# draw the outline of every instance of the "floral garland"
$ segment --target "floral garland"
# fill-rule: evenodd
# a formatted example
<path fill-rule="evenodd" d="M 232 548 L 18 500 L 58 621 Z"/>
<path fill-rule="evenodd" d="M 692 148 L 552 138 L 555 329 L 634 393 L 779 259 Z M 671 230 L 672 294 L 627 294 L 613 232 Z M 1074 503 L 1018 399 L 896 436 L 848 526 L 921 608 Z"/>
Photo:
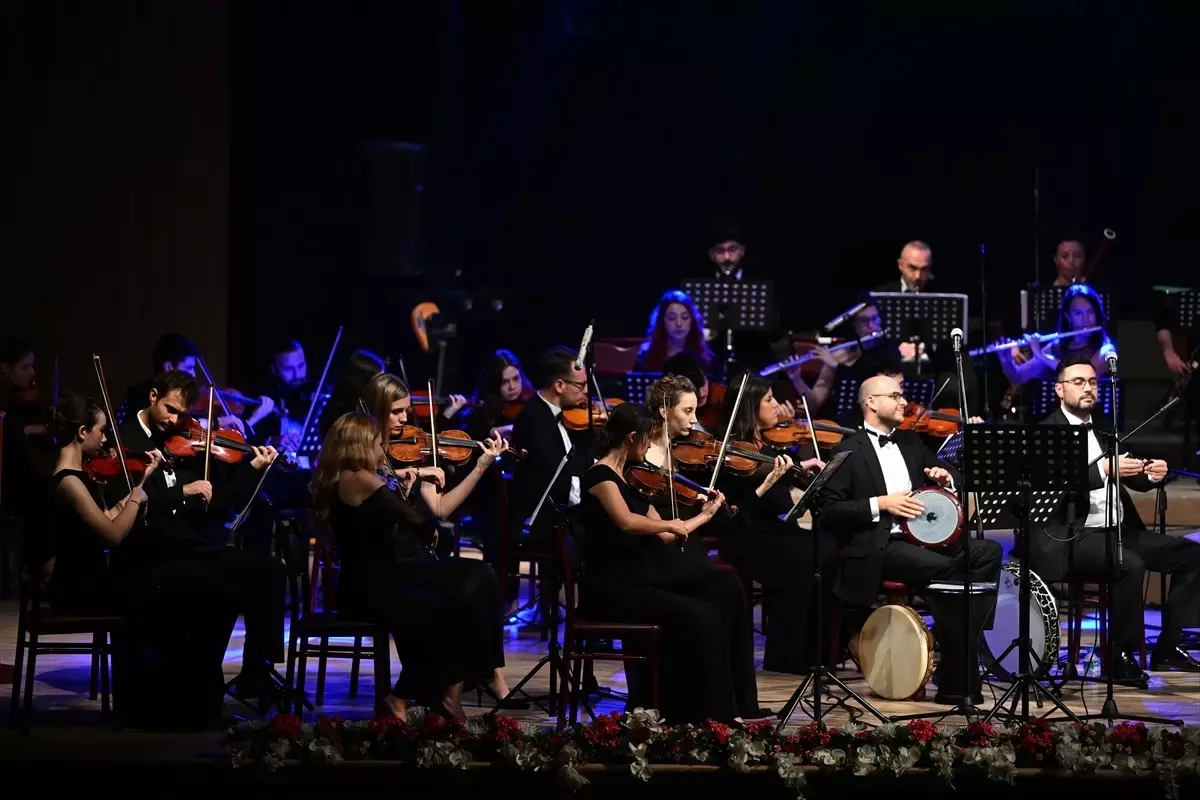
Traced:
<path fill-rule="evenodd" d="M 658 764 L 719 765 L 741 773 L 755 766 L 772 768 L 799 796 L 809 771 L 842 771 L 856 775 L 891 774 L 899 776 L 910 768 L 932 768 L 950 784 L 958 770 L 971 770 L 1011 784 L 1019 767 L 1058 768 L 1080 774 L 1108 768 L 1129 774 L 1157 771 L 1169 799 L 1178 800 L 1180 779 L 1200 776 L 1200 727 L 1149 730 L 1143 724 L 1049 724 L 1041 720 L 1010 727 L 974 722 L 963 728 L 936 725 L 925 719 L 871 728 L 856 724 L 830 728 L 816 723 L 780 736 L 769 721 L 733 727 L 709 720 L 705 725 L 666 725 L 654 710 L 604 714 L 590 724 L 554 731 L 525 726 L 506 716 L 481 716 L 464 723 L 412 708 L 407 723 L 387 718 L 370 721 L 347 721 L 335 716 L 323 716 L 311 725 L 292 715 L 279 715 L 268 721 L 244 722 L 229 731 L 228 742 L 235 767 L 256 766 L 274 770 L 289 762 L 321 766 L 347 761 L 406 761 L 425 767 L 465 768 L 470 762 L 497 762 L 519 770 L 557 773 L 567 786 L 577 788 L 589 782 L 579 769 L 588 764 L 628 764 L 631 775 L 647 781 Z"/>

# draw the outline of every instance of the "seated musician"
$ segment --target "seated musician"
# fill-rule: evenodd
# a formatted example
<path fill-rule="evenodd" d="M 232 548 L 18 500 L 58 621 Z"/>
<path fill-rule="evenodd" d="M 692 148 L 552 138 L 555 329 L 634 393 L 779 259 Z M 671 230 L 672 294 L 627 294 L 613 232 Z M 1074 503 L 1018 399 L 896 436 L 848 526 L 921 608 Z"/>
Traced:
<path fill-rule="evenodd" d="M 510 350 L 498 349 L 484 360 L 465 421 L 464 428 L 473 439 L 480 440 L 487 438 L 509 438 L 517 414 L 510 415 L 512 407 L 519 406 L 534 393 L 532 384 L 524 373 L 519 360 Z"/>
<path fill-rule="evenodd" d="M 1119 459 L 1121 503 L 1122 564 L 1116 568 L 1109 635 L 1118 654 L 1112 667 L 1114 678 L 1142 680 L 1146 677 L 1131 654 L 1140 649 L 1145 637 L 1142 607 L 1143 578 L 1148 570 L 1171 575 L 1161 634 L 1151 655 L 1151 669 L 1200 672 L 1200 663 L 1180 647 L 1182 628 L 1200 627 L 1200 545 L 1184 537 L 1161 535 L 1146 528 L 1127 490 L 1148 491 L 1169 474 L 1166 461 L 1134 458 L 1123 453 Z M 1090 493 L 1073 505 L 1078 511 L 1072 525 L 1064 505 L 1060 521 L 1035 531 L 1031 541 L 1032 567 L 1048 583 L 1070 578 L 1107 580 L 1105 527 L 1108 519 L 1107 479 L 1110 463 L 1104 458 L 1090 468 Z M 1089 359 L 1077 358 L 1060 362 L 1055 389 L 1062 405 L 1043 424 L 1095 425 L 1098 430 L 1108 427 L 1094 415 L 1098 390 L 1096 372 Z M 1094 428 L 1088 432 L 1088 462 L 1102 455 L 1102 446 Z"/>
<path fill-rule="evenodd" d="M 691 353 L 682 352 L 668 358 L 664 361 L 662 371 L 664 377 L 671 376 L 680 376 L 691 382 L 696 391 L 698 407 L 702 407 L 708 402 L 710 385 L 703 362 Z"/>
<path fill-rule="evenodd" d="M 798 392 L 807 398 L 810 409 L 824 417 L 836 417 L 836 410 L 830 403 L 837 396 L 833 393 L 846 381 L 858 387 L 866 379 L 876 374 L 884 367 L 903 362 L 903 351 L 914 357 L 914 351 L 902 350 L 902 346 L 885 336 L 873 339 L 863 339 L 883 332 L 882 321 L 878 308 L 867 294 L 859 299 L 865 304 L 850 320 L 852 337 L 862 340 L 859 345 L 847 348 L 829 356 L 837 365 L 833 380 L 818 380 L 810 390 L 799 376 L 799 369 L 791 370 L 789 374 Z M 853 420 L 838 420 L 844 424 L 850 424 Z"/>
<path fill-rule="evenodd" d="M 853 453 L 827 484 L 820 498 L 822 528 L 836 535 L 840 544 L 840 572 L 833 592 L 850 606 L 869 607 L 875 602 L 884 581 L 903 582 L 916 592 L 934 582 L 963 582 L 965 566 L 972 582 L 995 582 L 1003 559 L 1000 544 L 990 540 L 971 540 L 969 547 L 970 564 L 966 564 L 960 541 L 949 552 L 939 552 L 905 541 L 899 521 L 915 519 L 925 507 L 910 493 L 924 486 L 935 485 L 954 492 L 955 476 L 923 442 L 918 433 L 896 430 L 903 418 L 906 403 L 897 381 L 887 376 L 875 376 L 863 382 L 858 397 L 864 420 L 863 430 L 842 440 L 836 451 Z M 943 648 L 961 646 L 961 630 L 950 624 L 940 634 Z"/>
<path fill-rule="evenodd" d="M 746 619 L 744 591 L 736 574 L 711 568 L 682 579 L 660 572 L 660 550 L 679 547 L 680 539 L 687 539 L 716 515 L 724 502 L 719 494 L 690 519 L 663 520 L 653 506 L 624 479 L 627 466 L 643 462 L 655 416 L 642 404 L 628 403 L 617 406 L 596 439 L 598 460 L 584 475 L 582 500 L 584 580 L 581 586 L 581 606 L 589 616 L 610 621 L 661 625 L 659 708 L 665 718 L 698 724 L 710 719 L 728 723 L 744 716 L 758 716 L 752 635 Z M 648 706 L 648 697 L 638 697 L 631 687 L 629 707 Z"/>
<path fill-rule="evenodd" d="M 117 424 L 125 424 L 130 416 L 143 408 L 147 396 L 154 383 L 155 376 L 174 371 L 181 371 L 195 377 L 199 350 L 191 340 L 177 333 L 167 333 L 159 338 L 151 352 L 152 376 L 130 387 L 121 403 L 114 412 L 117 417 Z M 233 429 L 245 434 L 245 424 L 238 416 L 219 413 L 219 404 L 215 422 L 219 428 Z M 262 398 L 269 411 L 271 398 Z M 201 420 L 202 424 L 207 424 L 206 418 Z"/>
<path fill-rule="evenodd" d="M 143 486 L 162 462 L 157 451 L 150 451 L 148 467 L 130 492 L 107 509 L 99 505 L 100 487 L 84 469 L 84 462 L 101 454 L 108 444 L 106 435 L 107 419 L 103 410 L 90 398 L 75 396 L 62 399 L 55 410 L 54 440 L 59 449 L 50 491 L 53 498 L 50 529 L 53 533 L 53 544 L 44 555 L 53 558 L 53 567 L 47 593 L 51 606 L 58 610 L 98 613 L 123 611 L 124 607 L 111 583 L 105 549 L 119 547 L 133 528 L 148 497 Z"/>
<path fill-rule="evenodd" d="M 703 318 L 691 297 L 680 290 L 670 290 L 664 294 L 650 315 L 647 337 L 639 349 L 634 367 L 634 371 L 661 372 L 666 359 L 679 353 L 686 352 L 698 358 L 706 368 L 712 363 L 713 354 L 706 341 Z"/>
<path fill-rule="evenodd" d="M 300 342 L 292 339 L 282 339 L 273 346 L 268 370 L 270 377 L 261 384 L 261 395 L 270 399 L 271 403 L 257 405 L 246 421 L 248 426 L 254 429 L 259 439 L 271 444 L 284 453 L 295 453 L 300 444 L 299 431 L 308 410 L 309 398 L 303 390 L 309 385 L 305 352 Z"/>
<path fill-rule="evenodd" d="M 339 609 L 345 614 L 379 620 L 394 638 L 404 667 L 394 687 L 377 687 L 377 715 L 406 719 L 409 700 L 449 717 L 465 719 L 461 701 L 465 682 L 485 684 L 501 698 L 509 691 L 503 679 L 503 632 L 496 577 L 488 565 L 472 558 L 436 559 L 427 549 L 436 534 L 435 519 L 403 499 L 415 482 L 436 487 L 442 479 L 439 470 L 399 470 L 400 492 L 393 491 L 378 474 L 386 456 L 378 426 L 370 415 L 349 413 L 334 422 L 323 442 L 312 486 L 316 513 L 328 520 L 336 538 L 342 569 L 339 585 Z"/>
<path fill-rule="evenodd" d="M 729 281 L 740 281 L 743 277 L 742 261 L 745 255 L 746 249 L 741 240 L 741 234 L 736 228 L 729 226 L 721 226 L 714 230 L 710 237 L 712 243 L 709 247 L 708 254 L 710 260 L 715 268 L 713 278 Z"/>
<path fill-rule="evenodd" d="M 768 381 L 752 375 L 748 380 L 736 417 L 732 414 L 738 390 L 731 388 L 725 396 L 721 429 L 716 433 L 718 446 L 728 429 L 731 441 L 741 441 L 757 447 L 768 458 L 747 476 L 733 474 L 723 466 L 717 485 L 739 511 L 733 524 L 722 524 L 717 530 L 719 554 L 746 578 L 761 583 L 766 594 L 765 607 L 769 621 L 763 665 L 766 670 L 801 674 L 816 662 L 817 644 L 812 634 L 816 620 L 811 537 L 795 523 L 786 526 L 779 516 L 789 511 L 799 497 L 799 484 L 808 480 L 798 472 L 810 472 L 824 466 L 818 458 L 807 459 L 795 470 L 791 457 L 763 442 L 762 432 L 777 425 L 781 413 Z M 818 557 L 824 560 L 833 556 L 833 538 L 823 534 Z"/>
<path fill-rule="evenodd" d="M 240 612 L 246 618 L 242 669 L 237 681 L 238 693 L 245 698 L 268 692 L 269 665 L 282 661 L 284 570 L 279 560 L 266 553 L 228 546 L 227 518 L 251 500 L 261 472 L 277 455 L 273 447 L 254 447 L 239 464 L 225 464 L 213 459 L 206 480 L 203 455 L 174 457 L 163 463 L 143 486 L 149 499 L 145 526 L 137 527 L 113 556 L 113 567 L 143 600 L 144 617 L 138 621 L 152 631 L 155 625 L 176 625 L 169 613 L 184 607 L 203 617 L 198 635 L 205 643 L 193 654 L 203 662 L 207 657 L 219 669 L 231 630 L 231 623 Z M 154 450 L 166 455 L 166 441 L 186 424 L 184 409 L 194 406 L 200 391 L 191 375 L 179 370 L 158 375 L 140 409 L 120 427 L 122 445 L 136 453 Z"/>
<path fill-rule="evenodd" d="M 1032 380 L 1050 380 L 1054 378 L 1060 360 L 1082 358 L 1091 363 L 1097 375 L 1103 376 L 1108 374 L 1107 354 L 1116 352 L 1115 344 L 1104 329 L 1088 334 L 1059 339 L 1043 347 L 1031 336 L 1027 344 L 1033 356 L 1019 364 L 1014 357 L 1014 347 L 996 351 L 1006 376 L 1013 385 L 1020 385 Z M 1058 332 L 1062 333 L 1107 325 L 1107 320 L 1100 295 L 1087 284 L 1074 284 L 1064 292 L 1060 309 Z"/>
<path fill-rule="evenodd" d="M 386 371 L 383 359 L 370 351 L 359 349 L 352 353 L 348 359 L 332 389 L 330 399 L 324 408 L 317 426 L 322 441 L 335 420 L 347 413 L 357 413 L 360 409 L 360 402 L 364 389 L 373 377 Z"/>
<path fill-rule="evenodd" d="M 1056 273 L 1055 279 L 1051 285 L 1055 287 L 1065 287 L 1084 282 L 1083 272 L 1086 264 L 1086 253 L 1085 246 L 1079 238 L 1071 234 L 1067 234 L 1056 243 L 1053 261 Z"/>
<path fill-rule="evenodd" d="M 875 292 L 923 292 L 928 293 L 942 291 L 934 283 L 932 269 L 932 254 L 930 246 L 926 243 L 918 240 L 913 240 L 904 245 L 897 260 L 897 266 L 900 276 L 898 280 L 893 280 L 876 288 Z"/>
<path fill-rule="evenodd" d="M 32 343 L 16 337 L 8 339 L 0 353 L 0 410 L 4 411 L 2 469 L 0 473 L 0 495 L 3 499 L 1 526 L 6 525 L 9 519 L 32 519 L 40 507 L 41 489 L 54 464 L 55 452 L 48 424 L 48 409 L 51 399 L 36 386 L 35 352 Z M 0 573 L 9 566 L 0 563 Z"/>

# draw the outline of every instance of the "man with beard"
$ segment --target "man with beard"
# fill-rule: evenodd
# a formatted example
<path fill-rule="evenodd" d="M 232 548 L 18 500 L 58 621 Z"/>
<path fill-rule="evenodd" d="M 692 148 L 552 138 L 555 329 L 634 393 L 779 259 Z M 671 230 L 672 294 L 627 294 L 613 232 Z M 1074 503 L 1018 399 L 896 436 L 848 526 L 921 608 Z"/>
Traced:
<path fill-rule="evenodd" d="M 1118 460 L 1120 480 L 1120 518 L 1123 562 L 1115 568 L 1109 632 L 1117 654 L 1111 667 L 1114 679 L 1143 682 L 1148 678 L 1130 654 L 1140 648 L 1145 636 L 1142 606 L 1143 579 L 1147 570 L 1171 575 L 1170 590 L 1164 607 L 1162 632 L 1152 653 L 1151 669 L 1200 672 L 1200 663 L 1180 647 L 1181 629 L 1200 626 L 1200 545 L 1183 537 L 1163 536 L 1148 530 L 1138 514 L 1128 490 L 1147 491 L 1166 478 L 1169 469 L 1163 460 L 1133 458 L 1121 453 Z M 1087 510 L 1082 519 L 1067 520 L 1065 504 L 1061 519 L 1034 532 L 1031 543 L 1033 567 L 1042 579 L 1052 583 L 1067 579 L 1108 580 L 1106 535 L 1108 531 L 1109 461 L 1106 457 L 1090 467 L 1088 495 L 1077 498 L 1074 507 Z M 1096 432 L 1109 427 L 1094 417 L 1098 385 L 1095 369 L 1087 359 L 1060 361 L 1055 388 L 1061 404 L 1042 424 L 1088 426 L 1088 462 L 1100 456 L 1103 450 Z"/>

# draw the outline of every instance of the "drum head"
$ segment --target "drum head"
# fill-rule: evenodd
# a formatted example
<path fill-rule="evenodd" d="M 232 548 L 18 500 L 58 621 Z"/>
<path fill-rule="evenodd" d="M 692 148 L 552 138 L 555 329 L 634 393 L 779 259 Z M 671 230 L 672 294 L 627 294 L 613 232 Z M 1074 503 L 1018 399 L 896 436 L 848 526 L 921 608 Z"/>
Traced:
<path fill-rule="evenodd" d="M 919 517 L 904 522 L 904 529 L 915 543 L 932 547 L 943 546 L 950 541 L 961 522 L 961 510 L 956 498 L 947 492 L 941 491 L 925 491 L 918 493 L 917 498 L 923 505 L 925 510 Z"/>
<path fill-rule="evenodd" d="M 1019 580 L 1015 570 L 1006 565 L 999 575 L 997 604 L 993 628 L 982 632 L 982 659 L 999 679 L 1010 680 L 1019 673 L 1019 652 L 1016 646 L 1009 647 L 1019 638 Z M 1041 671 L 1037 659 L 1044 659 L 1047 642 L 1046 620 L 1037 602 L 1031 599 L 1029 617 L 1031 668 L 1036 672 Z M 1037 577 L 1030 573 L 1035 582 Z M 997 664 L 997 658 L 1004 654 Z"/>
<path fill-rule="evenodd" d="M 885 605 L 875 610 L 868 618 L 860 634 L 859 659 L 867 684 L 876 694 L 886 699 L 901 700 L 910 698 L 923 688 L 929 675 L 932 662 L 931 644 L 924 620 L 910 607 L 899 605 Z"/>

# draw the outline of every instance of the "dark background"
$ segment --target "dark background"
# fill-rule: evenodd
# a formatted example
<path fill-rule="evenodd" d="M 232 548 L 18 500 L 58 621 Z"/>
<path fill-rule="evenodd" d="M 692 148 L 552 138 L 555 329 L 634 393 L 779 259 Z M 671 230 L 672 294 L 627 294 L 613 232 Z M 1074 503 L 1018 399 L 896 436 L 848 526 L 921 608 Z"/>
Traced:
<path fill-rule="evenodd" d="M 1035 234 L 1041 238 L 1041 278 L 1052 274 L 1051 247 L 1062 229 L 1073 228 L 1093 247 L 1106 226 L 1119 234 L 1095 279 L 1120 291 L 1122 318 L 1149 318 L 1150 283 L 1193 284 L 1196 157 L 1194 12 L 1177 3 L 1062 2 L 939 4 L 716 3 L 561 0 L 513 4 L 485 2 L 39 2 L 7 0 L 5 37 L 12 103 L 6 161 L 16 204 L 5 267 L 10 329 L 29 331 L 63 356 L 64 382 L 84 381 L 91 346 L 110 350 L 119 379 L 138 377 L 155 336 L 172 328 L 196 337 L 218 374 L 238 383 L 258 380 L 271 338 L 294 335 L 308 345 L 310 370 L 319 370 L 337 324 L 346 326 L 344 345 L 413 356 L 410 308 L 451 285 L 496 291 L 507 299 L 502 314 L 476 313 L 462 356 L 472 366 L 477 351 L 507 344 L 527 358 L 551 343 L 576 344 L 589 317 L 603 336 L 640 335 L 656 296 L 686 276 L 707 274 L 706 233 L 727 221 L 744 227 L 748 270 L 775 279 L 789 327 L 819 324 L 844 307 L 852 292 L 893 278 L 899 246 L 912 237 L 932 243 L 938 278 L 978 288 L 979 243 L 986 242 L 989 314 L 1014 316 L 1019 288 L 1034 279 Z M 1040 227 L 1034 219 L 1034 169 L 1040 173 Z M 365 148 L 363 142 L 406 142 L 419 148 Z"/>

